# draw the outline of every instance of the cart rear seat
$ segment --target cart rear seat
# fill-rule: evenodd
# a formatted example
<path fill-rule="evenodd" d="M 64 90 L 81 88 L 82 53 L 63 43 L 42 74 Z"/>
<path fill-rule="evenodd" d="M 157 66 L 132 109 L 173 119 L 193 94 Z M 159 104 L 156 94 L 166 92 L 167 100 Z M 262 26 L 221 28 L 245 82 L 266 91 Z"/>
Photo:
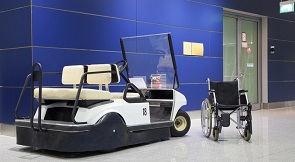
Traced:
<path fill-rule="evenodd" d="M 65 85 L 73 85 L 73 88 L 42 88 L 42 99 L 54 99 L 71 100 L 75 100 L 78 90 L 76 87 L 77 84 L 79 84 L 82 76 L 86 71 L 90 72 L 107 71 L 112 71 L 112 72 L 92 74 L 88 74 L 86 78 L 86 83 L 91 84 L 109 84 L 113 82 L 119 82 L 121 77 L 118 77 L 118 69 L 116 65 L 108 64 L 95 64 L 93 65 L 89 65 L 85 68 L 83 65 L 79 65 L 65 66 L 62 73 L 62 83 Z M 86 88 L 82 88 L 81 91 L 79 100 L 105 100 L 112 99 L 112 95 L 109 91 L 93 89 Z M 39 94 L 39 90 L 37 87 L 34 91 L 34 98 L 38 98 Z"/>

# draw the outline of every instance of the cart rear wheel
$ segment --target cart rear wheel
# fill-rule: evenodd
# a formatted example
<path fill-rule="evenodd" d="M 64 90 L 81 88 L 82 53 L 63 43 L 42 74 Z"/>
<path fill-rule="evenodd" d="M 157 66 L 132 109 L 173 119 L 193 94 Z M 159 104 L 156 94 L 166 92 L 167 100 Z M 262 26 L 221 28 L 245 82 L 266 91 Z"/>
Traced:
<path fill-rule="evenodd" d="M 207 98 L 202 102 L 201 113 L 201 124 L 203 135 L 208 138 L 210 136 L 212 127 L 212 112 L 211 105 L 208 99 Z"/>
<path fill-rule="evenodd" d="M 179 110 L 175 118 L 173 126 L 170 128 L 171 136 L 175 137 L 179 137 L 183 136 L 189 131 L 191 123 L 189 115 L 184 111 L 183 110 Z"/>

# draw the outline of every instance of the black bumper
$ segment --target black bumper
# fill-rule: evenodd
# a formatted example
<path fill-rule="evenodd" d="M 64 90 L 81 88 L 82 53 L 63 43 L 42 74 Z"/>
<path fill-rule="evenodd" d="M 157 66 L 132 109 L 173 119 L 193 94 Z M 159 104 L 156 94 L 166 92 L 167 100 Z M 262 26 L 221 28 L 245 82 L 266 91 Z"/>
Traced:
<path fill-rule="evenodd" d="M 34 147 L 35 148 L 51 150 L 63 152 L 82 152 L 89 151 L 106 150 L 110 150 L 125 146 L 148 142 L 162 139 L 166 139 L 170 137 L 170 131 L 169 127 L 152 129 L 148 130 L 129 132 L 123 120 L 118 114 L 114 113 L 109 113 L 104 116 L 97 124 L 93 125 L 77 125 L 72 123 L 60 122 L 59 123 L 51 121 L 52 122 L 42 122 L 42 128 L 46 130 L 45 132 L 39 131 L 34 131 L 31 127 L 29 120 L 24 119 L 20 119 L 16 120 L 16 130 L 17 144 Z M 37 127 L 37 123 L 34 121 L 34 127 L 38 128 Z"/>

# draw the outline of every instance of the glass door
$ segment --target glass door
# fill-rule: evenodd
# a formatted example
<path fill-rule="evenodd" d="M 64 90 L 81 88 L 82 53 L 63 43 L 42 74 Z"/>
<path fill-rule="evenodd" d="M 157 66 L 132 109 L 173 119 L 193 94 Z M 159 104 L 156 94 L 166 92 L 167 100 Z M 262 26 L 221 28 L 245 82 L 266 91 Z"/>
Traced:
<path fill-rule="evenodd" d="M 248 94 L 249 100 L 254 104 L 258 103 L 258 22 L 245 20 L 241 20 L 241 31 L 242 39 L 240 56 L 239 71 L 240 78 L 241 88 L 249 91 Z M 246 36 L 246 39 L 242 38 Z"/>
<path fill-rule="evenodd" d="M 243 16 L 224 15 L 223 22 L 223 69 L 224 81 L 232 80 L 236 78 L 240 78 L 240 88 L 248 90 L 248 98 L 251 103 L 254 104 L 255 109 L 260 109 L 259 86 L 259 60 L 259 24 L 259 20 L 242 17 Z"/>

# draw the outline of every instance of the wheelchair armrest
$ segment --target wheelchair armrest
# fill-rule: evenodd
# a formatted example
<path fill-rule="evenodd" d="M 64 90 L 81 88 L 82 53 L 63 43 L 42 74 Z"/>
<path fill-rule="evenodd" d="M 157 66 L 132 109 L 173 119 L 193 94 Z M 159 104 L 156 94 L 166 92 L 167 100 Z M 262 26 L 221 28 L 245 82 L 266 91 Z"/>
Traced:
<path fill-rule="evenodd" d="M 248 90 L 239 90 L 239 93 L 243 93 L 248 92 Z"/>
<path fill-rule="evenodd" d="M 208 90 L 209 93 L 214 93 L 216 91 L 213 89 Z"/>

